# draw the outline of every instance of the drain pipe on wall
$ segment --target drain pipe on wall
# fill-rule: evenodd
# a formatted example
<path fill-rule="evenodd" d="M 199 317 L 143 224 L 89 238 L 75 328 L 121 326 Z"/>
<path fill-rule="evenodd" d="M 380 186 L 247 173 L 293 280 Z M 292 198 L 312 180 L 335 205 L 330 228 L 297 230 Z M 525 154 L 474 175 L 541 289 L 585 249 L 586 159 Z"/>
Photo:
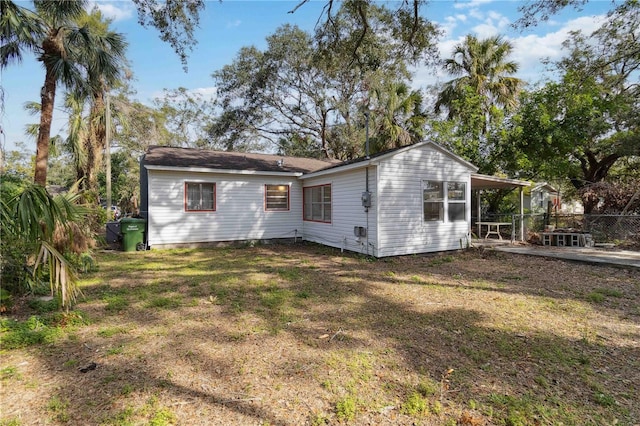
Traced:
<path fill-rule="evenodd" d="M 367 165 L 365 169 L 365 186 L 366 200 L 362 200 L 365 208 L 366 220 L 366 253 L 369 257 L 369 210 L 371 202 L 371 195 L 369 189 L 369 166 Z M 366 116 L 366 126 L 365 149 L 366 159 L 369 160 L 370 158 L 369 135 L 369 117 L 370 113 L 367 107 Z M 364 202 L 368 199 L 368 203 Z"/>

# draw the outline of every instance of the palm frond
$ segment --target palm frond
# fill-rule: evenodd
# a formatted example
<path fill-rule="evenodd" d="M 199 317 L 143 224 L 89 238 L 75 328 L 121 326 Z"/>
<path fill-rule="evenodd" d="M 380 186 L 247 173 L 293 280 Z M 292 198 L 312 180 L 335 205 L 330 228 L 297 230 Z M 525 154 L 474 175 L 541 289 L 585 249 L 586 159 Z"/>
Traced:
<path fill-rule="evenodd" d="M 87 3 L 87 0 L 33 0 L 34 6 L 37 13 L 40 16 L 53 28 L 58 28 L 66 26 L 71 21 L 82 15 L 85 11 Z"/>
<path fill-rule="evenodd" d="M 42 241 L 40 248 L 34 267 L 34 276 L 38 270 L 46 264 L 48 266 L 51 294 L 59 296 L 62 307 L 68 311 L 69 307 L 73 304 L 82 293 L 78 285 L 78 281 L 77 276 L 73 267 L 62 254 L 46 241 Z"/>
<path fill-rule="evenodd" d="M 30 116 L 35 116 L 41 113 L 41 105 L 39 102 L 33 101 L 28 101 L 23 104 L 23 106 L 24 110 L 28 112 Z"/>
<path fill-rule="evenodd" d="M 43 22 L 35 13 L 28 9 L 18 5 L 14 1 L 4 0 L 0 2 L 0 67 L 4 67 L 14 62 L 22 62 L 23 51 L 37 52 L 40 47 L 40 40 L 44 37 L 45 31 L 45 27 Z"/>
<path fill-rule="evenodd" d="M 34 241 L 46 239 L 51 236 L 58 220 L 62 216 L 54 202 L 43 186 L 31 184 L 25 188 L 23 192 L 14 198 L 10 203 L 14 210 L 13 215 L 16 219 L 16 223 L 19 234 L 23 235 L 28 239 Z"/>

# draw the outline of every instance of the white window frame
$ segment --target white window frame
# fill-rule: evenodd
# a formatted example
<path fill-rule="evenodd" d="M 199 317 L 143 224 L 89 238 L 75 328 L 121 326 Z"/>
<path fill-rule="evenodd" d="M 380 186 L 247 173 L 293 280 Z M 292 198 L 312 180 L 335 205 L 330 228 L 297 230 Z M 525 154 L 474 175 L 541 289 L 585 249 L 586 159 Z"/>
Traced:
<path fill-rule="evenodd" d="M 431 179 L 422 181 L 422 194 L 423 216 L 423 222 L 444 222 L 444 211 L 445 199 L 444 192 L 445 182 Z M 437 209 L 437 215 L 432 215 L 436 210 L 427 209 L 427 204 L 431 205 Z M 430 217 L 426 217 L 428 213 Z"/>
<path fill-rule="evenodd" d="M 466 216 L 467 206 L 466 207 L 467 201 L 466 182 L 454 181 L 447 181 L 446 184 L 447 222 L 463 222 L 467 220 Z M 463 205 L 463 215 L 462 219 L 452 219 L 452 210 L 450 207 L 453 205 Z M 456 198 L 456 194 L 461 194 L 461 199 L 460 197 Z"/>
<path fill-rule="evenodd" d="M 290 211 L 290 185 L 286 184 L 264 184 L 264 190 L 265 202 L 264 200 L 265 211 Z M 286 207 L 276 207 L 270 206 L 270 202 L 282 204 L 282 198 L 286 198 Z"/>
<path fill-rule="evenodd" d="M 216 204 L 217 188 L 215 182 L 200 182 L 186 181 L 184 184 L 184 208 L 186 212 L 209 212 L 216 211 Z M 202 196 L 203 192 L 203 186 L 208 186 L 210 185 L 212 189 L 212 208 L 202 208 L 203 198 Z M 195 186 L 196 184 L 199 188 L 199 195 L 198 206 L 195 208 L 191 207 L 194 203 L 190 202 L 189 189 L 190 186 Z"/>
<path fill-rule="evenodd" d="M 303 188 L 303 220 L 312 222 L 331 223 L 332 221 L 332 184 L 325 184 L 306 187 Z M 320 201 L 314 201 L 313 195 L 319 192 L 319 197 Z M 314 216 L 314 211 L 316 211 L 320 214 Z"/>
<path fill-rule="evenodd" d="M 467 221 L 467 182 L 457 181 L 451 181 L 432 179 L 424 179 L 422 185 L 423 223 L 444 223 L 463 222 Z M 453 210 L 452 205 L 463 205 L 464 216 L 460 219 L 456 219 L 451 217 Z M 427 210 L 427 204 L 437 207 L 437 217 L 434 213 L 435 209 Z"/>

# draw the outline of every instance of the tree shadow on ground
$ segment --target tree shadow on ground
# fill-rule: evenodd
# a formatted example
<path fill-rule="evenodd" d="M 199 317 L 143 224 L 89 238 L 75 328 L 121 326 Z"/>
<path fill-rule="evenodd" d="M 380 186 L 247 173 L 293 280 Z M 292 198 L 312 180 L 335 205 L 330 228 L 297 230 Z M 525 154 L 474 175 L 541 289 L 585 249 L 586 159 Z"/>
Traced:
<path fill-rule="evenodd" d="M 47 391 L 68 403 L 66 424 L 117 423 L 132 419 L 149 419 L 167 409 L 182 422 L 242 424 L 260 421 L 277 425 L 307 423 L 325 416 L 332 421 L 338 420 L 335 403 L 354 394 L 359 405 L 356 423 L 411 424 L 417 419 L 399 411 L 404 401 L 424 382 L 431 384 L 431 391 L 423 393 L 429 403 L 445 405 L 434 420 L 459 419 L 463 410 L 471 410 L 480 418 L 494 422 L 522 419 L 527 423 L 550 419 L 582 424 L 580 407 L 591 406 L 590 415 L 610 422 L 615 418 L 632 423 L 640 417 L 638 395 L 640 347 L 611 343 L 596 334 L 576 335 L 575 330 L 549 331 L 546 324 L 517 328 L 505 323 L 487 306 L 514 303 L 535 303 L 534 298 L 559 296 L 553 291 L 520 285 L 525 278 L 511 282 L 480 274 L 474 278 L 467 262 L 479 259 L 466 256 L 433 266 L 434 256 L 373 262 L 359 256 L 343 255 L 335 251 L 318 253 L 314 247 L 294 248 L 283 254 L 280 247 L 239 250 L 186 251 L 168 256 L 152 270 L 135 271 L 135 277 L 119 273 L 108 285 L 98 284 L 86 289 L 87 301 L 79 307 L 92 318 L 92 326 L 75 331 L 72 338 L 31 349 L 46 374 L 58 387 Z M 560 299 L 584 302 L 581 295 L 563 285 Z M 112 295 L 128 298 L 121 310 L 107 311 Z M 96 361 L 97 369 L 81 374 L 78 367 Z M 632 341 L 638 337 L 633 331 L 619 333 L 622 340 Z M 153 305 L 153 300 L 179 300 L 178 305 Z M 529 313 L 531 322 L 543 321 L 538 313 Z M 491 282 L 491 286 L 474 284 L 475 278 Z M 517 266 L 503 276 L 516 276 Z M 393 416 L 382 408 L 393 405 Z"/>

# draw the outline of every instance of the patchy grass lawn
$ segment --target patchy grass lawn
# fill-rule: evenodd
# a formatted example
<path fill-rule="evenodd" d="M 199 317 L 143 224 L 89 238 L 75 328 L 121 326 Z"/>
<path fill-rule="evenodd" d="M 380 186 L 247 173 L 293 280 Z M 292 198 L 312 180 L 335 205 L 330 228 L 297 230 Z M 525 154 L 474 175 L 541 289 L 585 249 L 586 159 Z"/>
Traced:
<path fill-rule="evenodd" d="M 472 250 L 466 252 L 373 260 L 314 245 L 238 248 L 98 253 L 98 271 L 83 275 L 83 298 L 72 313 L 65 316 L 37 303 L 1 319 L 0 400 L 0 425 L 66 424 L 71 425 L 267 424 L 272 425 L 373 424 L 433 424 L 440 425 L 639 424 L 640 420 L 640 272 Z"/>

